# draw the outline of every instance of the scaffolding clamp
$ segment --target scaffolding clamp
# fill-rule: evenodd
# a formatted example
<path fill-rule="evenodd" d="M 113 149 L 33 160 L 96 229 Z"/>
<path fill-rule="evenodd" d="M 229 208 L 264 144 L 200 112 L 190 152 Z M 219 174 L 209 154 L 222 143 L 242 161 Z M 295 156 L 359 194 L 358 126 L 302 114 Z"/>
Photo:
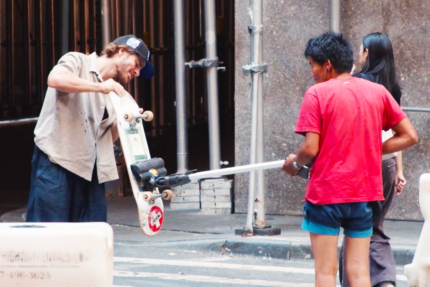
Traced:
<path fill-rule="evenodd" d="M 267 73 L 268 71 L 268 66 L 265 62 L 265 64 L 257 64 L 251 63 L 242 67 L 242 70 L 245 76 L 247 76 L 250 74 Z"/>
<path fill-rule="evenodd" d="M 219 61 L 218 58 L 209 59 L 205 58 L 202 59 L 197 61 L 194 61 L 194 60 L 185 63 L 185 66 L 191 69 L 192 68 L 207 68 L 216 67 L 219 65 Z"/>
<path fill-rule="evenodd" d="M 262 34 L 263 30 L 263 25 L 256 26 L 252 25 L 248 25 L 248 32 L 251 34 Z"/>

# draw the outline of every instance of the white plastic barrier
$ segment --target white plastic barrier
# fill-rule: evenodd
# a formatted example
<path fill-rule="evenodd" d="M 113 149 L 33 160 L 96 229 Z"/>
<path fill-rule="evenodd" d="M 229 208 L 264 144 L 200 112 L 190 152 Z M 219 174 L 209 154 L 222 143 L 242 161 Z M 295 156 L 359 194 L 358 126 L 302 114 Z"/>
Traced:
<path fill-rule="evenodd" d="M 421 211 L 424 218 L 424 223 L 417 246 L 412 263 L 405 266 L 404 271 L 408 279 L 408 286 L 413 287 L 430 287 L 430 173 L 420 175 L 419 192 L 419 202 Z"/>
<path fill-rule="evenodd" d="M 113 285 L 113 232 L 111 227 L 105 223 L 0 223 L 0 286 L 5 287 L 25 286 L 38 287 L 73 287 L 109 287 Z"/>

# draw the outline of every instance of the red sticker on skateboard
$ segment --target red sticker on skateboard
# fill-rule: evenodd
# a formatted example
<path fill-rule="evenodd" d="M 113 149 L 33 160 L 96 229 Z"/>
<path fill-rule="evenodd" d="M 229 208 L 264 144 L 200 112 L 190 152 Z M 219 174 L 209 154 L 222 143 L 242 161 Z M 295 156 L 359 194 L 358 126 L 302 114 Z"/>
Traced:
<path fill-rule="evenodd" d="M 163 211 L 157 206 L 153 206 L 150 211 L 148 217 L 149 228 L 154 232 L 158 232 L 160 229 L 162 225 L 164 216 L 163 215 Z"/>

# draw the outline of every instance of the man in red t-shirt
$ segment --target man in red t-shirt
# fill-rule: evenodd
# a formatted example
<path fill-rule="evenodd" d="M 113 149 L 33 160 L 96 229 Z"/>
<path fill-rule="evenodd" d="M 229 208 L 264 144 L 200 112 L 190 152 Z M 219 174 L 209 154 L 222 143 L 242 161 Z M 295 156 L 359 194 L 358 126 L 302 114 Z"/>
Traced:
<path fill-rule="evenodd" d="M 411 123 L 389 93 L 383 86 L 358 78 L 352 78 L 349 72 L 353 66 L 352 50 L 340 34 L 325 33 L 319 37 L 309 40 L 305 52 L 312 69 L 312 75 L 317 83 L 306 91 L 295 131 L 305 136 L 305 140 L 296 155 L 290 154 L 283 166 L 283 170 L 294 177 L 303 165 L 312 163 L 310 178 L 306 192 L 304 209 L 305 215 L 302 227 L 310 233 L 312 248 L 315 260 L 316 286 L 335 286 L 337 269 L 337 244 L 340 227 L 344 229 L 346 240 L 346 270 L 351 286 L 370 286 L 369 255 L 369 247 L 373 223 L 373 202 L 383 200 L 382 185 L 381 162 L 382 153 L 390 153 L 408 148 L 417 142 L 417 135 Z M 381 131 L 391 129 L 395 132 L 395 136 L 382 144 Z"/>

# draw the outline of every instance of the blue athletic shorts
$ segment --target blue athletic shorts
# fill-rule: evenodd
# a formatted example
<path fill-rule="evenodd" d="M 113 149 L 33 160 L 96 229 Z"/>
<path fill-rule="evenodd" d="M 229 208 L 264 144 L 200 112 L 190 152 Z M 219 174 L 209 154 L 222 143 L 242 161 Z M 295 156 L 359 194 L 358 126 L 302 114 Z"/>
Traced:
<path fill-rule="evenodd" d="M 373 214 L 371 202 L 364 202 L 344 203 L 334 204 L 318 205 L 307 202 L 304 205 L 304 211 L 305 217 L 302 224 L 302 228 L 312 233 L 327 235 L 339 235 L 340 227 L 344 228 L 344 234 L 349 237 L 356 238 L 363 238 L 372 236 L 373 230 L 374 217 Z"/>

